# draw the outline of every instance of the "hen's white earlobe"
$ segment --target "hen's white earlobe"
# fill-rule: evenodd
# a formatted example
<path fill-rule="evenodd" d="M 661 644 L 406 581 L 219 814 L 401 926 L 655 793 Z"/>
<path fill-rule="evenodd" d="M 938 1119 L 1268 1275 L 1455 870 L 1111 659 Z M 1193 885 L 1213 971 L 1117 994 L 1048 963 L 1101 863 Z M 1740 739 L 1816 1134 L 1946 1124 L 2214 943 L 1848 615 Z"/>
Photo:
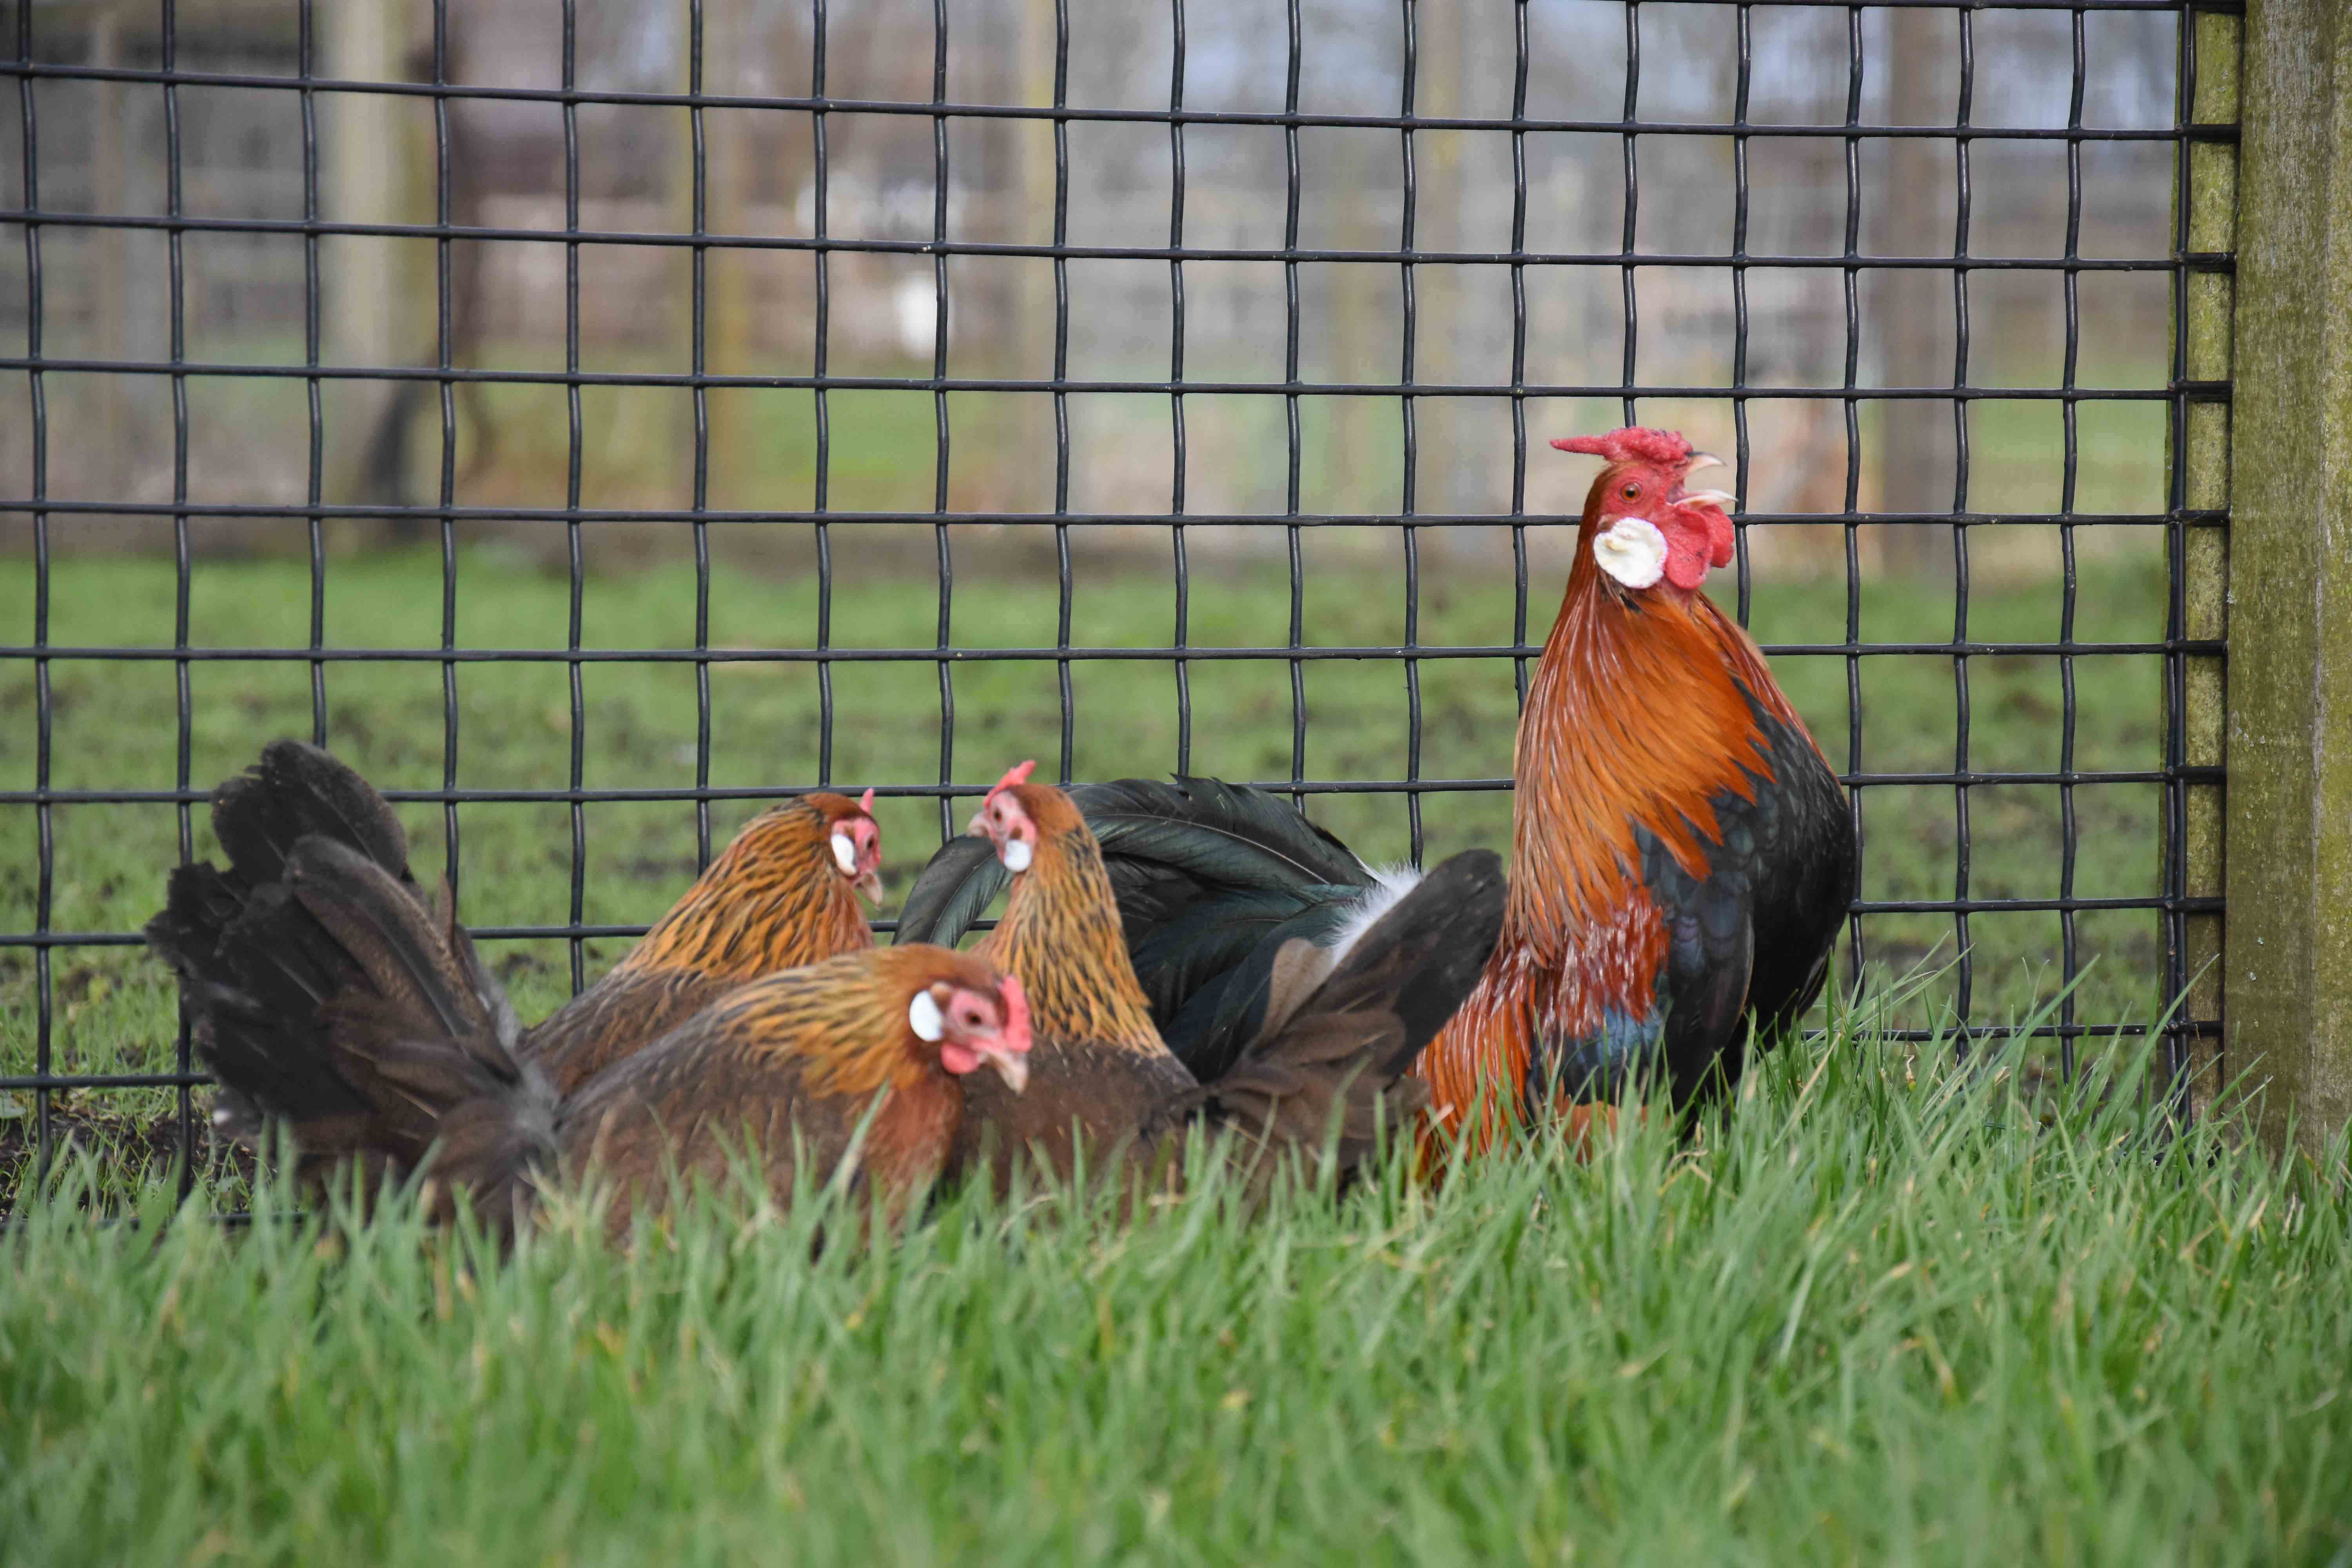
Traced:
<path fill-rule="evenodd" d="M 830 840 L 833 857 L 840 871 L 845 874 L 853 874 L 856 867 L 856 853 L 855 844 L 845 833 L 835 832 Z"/>
<path fill-rule="evenodd" d="M 1000 853 L 1001 862 L 1007 870 L 1017 874 L 1024 872 L 1030 868 L 1033 858 L 1032 846 L 1024 839 L 1014 837 L 1007 839 Z"/>
<path fill-rule="evenodd" d="M 915 994 L 908 1007 L 908 1024 L 914 1033 L 924 1041 L 935 1043 L 940 1040 L 944 1033 L 944 1018 L 940 1007 L 927 988 Z"/>

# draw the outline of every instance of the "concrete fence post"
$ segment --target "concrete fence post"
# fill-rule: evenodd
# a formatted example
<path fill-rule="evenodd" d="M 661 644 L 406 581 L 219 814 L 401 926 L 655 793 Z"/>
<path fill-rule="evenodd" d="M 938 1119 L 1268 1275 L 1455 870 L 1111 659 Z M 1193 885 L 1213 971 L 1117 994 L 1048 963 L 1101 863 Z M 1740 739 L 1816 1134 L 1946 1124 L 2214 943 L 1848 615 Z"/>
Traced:
<path fill-rule="evenodd" d="M 2342 0 L 2250 0 L 2243 40 L 2232 372 L 2226 827 L 2225 1063 L 2263 1090 L 2264 1135 L 2281 1146 L 2291 1121 L 2302 1148 L 2315 1152 L 2352 1114 L 2352 6 Z"/>

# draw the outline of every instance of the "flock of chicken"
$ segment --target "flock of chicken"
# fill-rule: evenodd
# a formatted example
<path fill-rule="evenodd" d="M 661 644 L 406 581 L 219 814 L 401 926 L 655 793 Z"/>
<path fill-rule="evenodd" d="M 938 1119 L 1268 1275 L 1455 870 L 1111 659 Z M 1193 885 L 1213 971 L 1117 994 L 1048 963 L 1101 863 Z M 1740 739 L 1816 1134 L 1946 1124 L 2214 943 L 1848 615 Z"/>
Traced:
<path fill-rule="evenodd" d="M 1601 458 L 1560 608 L 1529 688 L 1517 739 L 1512 860 L 1467 850 L 1424 874 L 1371 868 L 1274 795 L 1201 778 L 1055 788 L 1013 767 L 911 889 L 893 947 L 877 948 L 856 894 L 878 894 L 879 833 L 866 799 L 812 792 L 759 816 L 614 969 L 542 1022 L 523 1026 L 449 905 L 418 887 L 397 819 L 369 784 L 321 750 L 286 740 L 215 794 L 213 821 L 228 866 L 182 865 L 146 938 L 174 967 L 197 1048 L 220 1082 L 215 1127 L 251 1144 L 282 1123 L 304 1180 L 381 1182 L 424 1171 L 425 1201 L 444 1217 L 461 1201 L 509 1234 L 556 1184 L 595 1180 L 611 1190 L 610 1225 L 753 1156 L 777 1200 L 836 1179 L 890 1215 L 937 1184 L 1116 1170 L 1137 1194 L 1180 1183 L 1195 1134 L 1253 1191 L 1286 1164 L 1329 1163 L 1342 1182 L 1380 1147 L 1382 1125 L 1414 1128 L 1426 1155 L 1482 1149 L 1516 1128 L 1555 1115 L 1581 1125 L 1633 1081 L 1656 1079 L 1678 1104 L 1737 1080 L 1750 1043 L 1767 1044 L 1818 995 L 1853 882 L 1854 838 L 1845 795 L 1750 639 L 1700 591 L 1734 552 L 1727 494 L 1686 486 L 1711 459 L 1672 433 L 1633 428 L 1554 445 Z M 1002 918 L 970 952 L 955 947 L 1010 881 Z"/>

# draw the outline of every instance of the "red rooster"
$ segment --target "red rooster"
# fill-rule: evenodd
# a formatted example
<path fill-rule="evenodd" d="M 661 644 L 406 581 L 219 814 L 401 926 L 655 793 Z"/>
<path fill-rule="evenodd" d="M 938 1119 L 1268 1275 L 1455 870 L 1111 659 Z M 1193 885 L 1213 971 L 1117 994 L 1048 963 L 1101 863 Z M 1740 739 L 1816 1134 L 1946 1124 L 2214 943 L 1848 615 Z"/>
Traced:
<path fill-rule="evenodd" d="M 1400 1078 L 1467 991 L 1492 948 L 1503 907 L 1499 860 L 1486 850 L 1457 855 L 1343 944 L 1294 943 L 1273 958 L 1267 1004 L 1225 1064 L 1196 1077 L 1163 1043 L 1127 952 L 1118 904 L 1095 837 L 1067 793 L 1028 779 L 1031 763 L 1011 770 L 985 799 L 967 837 L 950 842 L 918 879 L 900 920 L 899 940 L 956 941 L 1009 874 L 1013 887 L 1002 921 L 974 951 L 1020 982 L 1029 1001 L 1036 1042 L 1031 1086 L 1018 1100 L 983 1083 L 973 1086 L 950 1173 L 992 1168 L 1002 1188 L 1013 1173 L 995 1151 L 1028 1151 L 1051 1176 L 1066 1178 L 1080 1165 L 1082 1148 L 1126 1159 L 1130 1170 L 1165 1180 L 1191 1128 L 1235 1133 L 1223 1146 L 1244 1181 L 1257 1190 L 1277 1163 L 1262 1157 L 1271 1150 L 1318 1157 L 1336 1131 L 1335 1169 L 1344 1180 L 1377 1149 L 1381 1112 L 1412 1110 L 1421 1100 Z"/>
<path fill-rule="evenodd" d="M 273 880 L 254 884 L 193 865 L 173 873 L 169 907 L 147 927 L 148 941 L 174 965 L 198 1052 L 226 1089 L 253 1110 L 247 1137 L 272 1120 L 291 1132 L 300 1179 L 320 1184 L 356 1166 L 370 1194 L 383 1180 L 429 1168 L 431 1213 L 446 1220 L 463 1190 L 486 1221 L 509 1235 L 550 1183 L 592 1177 L 615 1188 L 609 1223 L 622 1230 L 636 1205 L 663 1203 L 673 1177 L 719 1181 L 739 1152 L 759 1154 L 772 1196 L 783 1205 L 804 1181 L 823 1184 L 853 1159 L 852 1186 L 896 1215 L 938 1175 L 961 1121 L 964 1080 L 986 1064 L 1016 1093 L 1025 1080 L 1028 1016 L 1019 984 L 977 957 L 934 947 L 868 948 L 746 983 L 569 1092 L 528 1055 L 510 1005 L 478 961 L 467 931 L 373 856 L 337 837 L 306 835 L 283 847 Z"/>
<path fill-rule="evenodd" d="M 872 946 L 871 930 L 854 893 L 879 900 L 879 837 L 868 792 L 862 802 L 825 792 L 804 795 L 755 816 L 619 964 L 520 1038 L 519 1053 L 541 1066 L 565 1092 L 701 1010 L 712 1000 L 748 980 Z M 206 941 L 251 890 L 280 880 L 286 857 L 299 839 L 314 834 L 334 839 L 366 857 L 413 892 L 404 830 L 386 802 L 352 770 L 320 748 L 284 739 L 267 747 L 257 763 L 214 792 L 213 826 L 231 864 L 226 872 L 192 865 L 174 877 L 171 919 L 184 915 L 192 924 L 177 939 L 183 948 Z M 215 1118 L 226 1131 L 251 1133 L 233 1091 L 223 1098 Z"/>
<path fill-rule="evenodd" d="M 1727 493 L 1687 489 L 1691 473 L 1717 463 L 1675 433 L 1633 428 L 1553 444 L 1607 462 L 1590 489 L 1562 604 L 1528 689 L 1516 745 L 1512 879 L 1502 938 L 1477 987 L 1418 1065 L 1440 1117 L 1482 1145 L 1518 1117 L 1613 1094 L 1628 1071 L 1662 1068 L 1678 1102 L 1740 1077 L 1750 1027 L 1768 1044 L 1818 997 L 1854 884 L 1852 810 L 1837 778 L 1748 634 L 1701 591 L 1708 571 L 1734 559 Z"/>
<path fill-rule="evenodd" d="M 1723 492 L 1688 489 L 1690 475 L 1716 462 L 1671 432 L 1626 429 L 1553 444 L 1608 463 L 1591 489 L 1561 605 L 1530 685 L 1515 747 L 1513 856 L 1502 936 L 1475 990 L 1416 1064 L 1440 1120 L 1481 1147 L 1523 1119 L 1612 1096 L 1629 1073 L 1662 1073 L 1678 1103 L 1740 1076 L 1751 1026 L 1765 1044 L 1816 999 L 1854 880 L 1851 810 L 1839 783 L 1748 635 L 1701 592 L 1709 569 L 1730 562 L 1735 542 Z M 1337 942 L 1411 888 L 1411 872 L 1374 871 L 1276 796 L 1209 780 L 1181 779 L 1173 787 L 1133 779 L 1072 792 L 1100 841 L 1134 963 L 1158 1026 L 1180 1057 L 1202 1074 L 1214 1073 L 1265 1011 L 1276 952 L 1290 942 Z"/>

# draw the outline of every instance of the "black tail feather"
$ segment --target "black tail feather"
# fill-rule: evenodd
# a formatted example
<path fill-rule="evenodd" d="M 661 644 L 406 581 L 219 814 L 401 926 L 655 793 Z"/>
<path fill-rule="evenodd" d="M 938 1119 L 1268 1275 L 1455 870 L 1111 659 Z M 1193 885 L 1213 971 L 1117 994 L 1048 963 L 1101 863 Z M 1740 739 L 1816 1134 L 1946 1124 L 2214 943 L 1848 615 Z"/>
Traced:
<path fill-rule="evenodd" d="M 1100 842 L 1132 959 L 1161 1034 L 1172 1050 L 1204 1081 L 1228 1071 L 1262 1023 L 1274 954 L 1293 940 L 1328 941 L 1343 923 L 1346 908 L 1376 883 L 1372 872 L 1336 837 L 1312 823 L 1281 795 L 1202 777 L 1181 776 L 1170 784 L 1135 778 L 1074 787 L 1071 793 Z"/>
<path fill-rule="evenodd" d="M 1196 1120 L 1248 1134 L 1259 1151 L 1291 1148 L 1313 1154 L 1336 1126 L 1339 1171 L 1344 1175 L 1360 1166 L 1376 1150 L 1383 1107 L 1392 1126 L 1400 1113 L 1417 1110 L 1424 1098 L 1419 1080 L 1404 1078 L 1416 1058 L 1465 999 L 1496 943 L 1504 908 L 1505 879 L 1498 857 L 1482 849 L 1456 855 L 1434 869 L 1358 939 L 1330 973 L 1286 1016 L 1272 1020 L 1231 1070 L 1171 1109 L 1171 1120 Z"/>
<path fill-rule="evenodd" d="M 453 1186 L 472 1188 L 486 1215 L 510 1216 L 533 1166 L 552 1153 L 553 1090 L 516 1059 L 517 1019 L 449 909 L 436 910 L 409 876 L 399 825 L 372 789 L 322 752 L 278 742 L 257 766 L 221 789 L 215 818 L 231 866 L 186 865 L 172 873 L 165 909 L 147 925 L 147 940 L 175 969 L 198 1052 L 222 1083 L 215 1128 L 252 1142 L 270 1120 L 286 1123 L 299 1150 L 298 1173 L 311 1180 L 354 1164 L 370 1177 L 406 1174 L 431 1161 L 444 1205 Z"/>
<path fill-rule="evenodd" d="M 286 738 L 268 744 L 256 763 L 217 787 L 213 797 L 212 822 L 235 876 L 250 888 L 283 879 L 287 858 L 302 838 L 319 837 L 349 846 L 413 889 L 404 832 L 384 799 L 356 773 L 321 748 Z"/>
<path fill-rule="evenodd" d="M 954 948 L 1011 880 L 987 838 L 963 835 L 947 841 L 920 871 L 903 903 L 893 942 L 900 945 L 921 942 Z"/>

